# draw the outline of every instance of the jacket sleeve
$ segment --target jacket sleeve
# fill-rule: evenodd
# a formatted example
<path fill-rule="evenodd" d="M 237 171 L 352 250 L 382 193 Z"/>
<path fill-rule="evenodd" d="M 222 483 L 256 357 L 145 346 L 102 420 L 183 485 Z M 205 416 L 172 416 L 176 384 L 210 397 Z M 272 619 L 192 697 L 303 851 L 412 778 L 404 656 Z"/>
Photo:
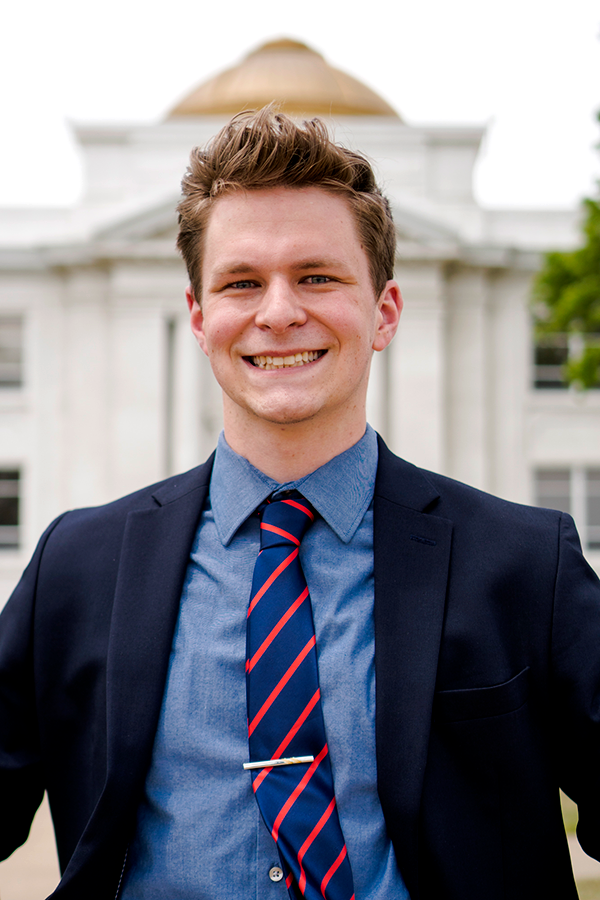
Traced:
<path fill-rule="evenodd" d="M 6 858 L 27 839 L 32 820 L 44 794 L 44 780 L 37 720 L 37 709 L 34 674 L 33 619 L 35 606 L 38 572 L 46 541 L 60 519 L 56 519 L 43 535 L 31 561 L 0 616 L 0 859 Z"/>
<path fill-rule="evenodd" d="M 587 854 L 600 860 L 600 582 L 581 554 L 579 539 L 571 518 L 564 515 L 561 524 L 560 547 L 553 616 L 552 635 L 553 694 L 556 719 L 555 745 L 558 749 L 557 761 L 561 787 L 577 803 L 579 812 L 578 839 Z"/>

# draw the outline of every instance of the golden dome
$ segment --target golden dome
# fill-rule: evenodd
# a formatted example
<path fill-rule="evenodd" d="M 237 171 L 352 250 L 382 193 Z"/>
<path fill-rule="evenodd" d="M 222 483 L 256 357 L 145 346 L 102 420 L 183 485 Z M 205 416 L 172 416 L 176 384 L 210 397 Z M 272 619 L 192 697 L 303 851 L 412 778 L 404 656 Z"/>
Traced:
<path fill-rule="evenodd" d="M 321 55 L 301 42 L 284 38 L 266 43 L 246 56 L 242 62 L 200 85 L 170 111 L 168 118 L 189 116 L 232 115 L 245 109 L 257 109 L 275 100 L 284 112 L 292 115 L 373 116 L 399 117 L 393 108 L 372 90 L 353 77 L 329 65 Z"/>

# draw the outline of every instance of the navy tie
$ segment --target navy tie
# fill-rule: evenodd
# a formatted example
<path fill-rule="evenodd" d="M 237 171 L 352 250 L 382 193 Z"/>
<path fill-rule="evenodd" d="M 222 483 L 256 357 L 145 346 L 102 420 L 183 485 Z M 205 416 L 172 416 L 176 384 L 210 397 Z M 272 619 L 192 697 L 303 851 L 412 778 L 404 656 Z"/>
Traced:
<path fill-rule="evenodd" d="M 287 491 L 274 498 L 263 507 L 261 525 L 261 549 L 255 566 L 247 621 L 247 660 L 246 665 L 249 747 L 255 797 L 264 820 L 277 844 L 290 897 L 301 896 L 311 900 L 354 900 L 352 875 L 335 801 L 332 773 L 321 708 L 314 626 L 309 592 L 299 560 L 299 543 L 315 516 L 312 506 L 297 492 Z"/>

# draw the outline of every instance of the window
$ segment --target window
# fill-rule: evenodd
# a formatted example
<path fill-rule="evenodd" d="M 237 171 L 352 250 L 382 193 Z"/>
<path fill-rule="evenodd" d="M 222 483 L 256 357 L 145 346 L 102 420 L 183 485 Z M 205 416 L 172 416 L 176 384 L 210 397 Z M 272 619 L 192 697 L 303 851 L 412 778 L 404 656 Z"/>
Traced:
<path fill-rule="evenodd" d="M 600 550 L 600 467 L 572 467 L 538 470 L 535 474 L 535 501 L 538 506 L 553 508 L 570 513 L 576 521 L 584 549 L 591 550 Z"/>
<path fill-rule="evenodd" d="M 587 493 L 586 497 L 587 517 L 587 545 L 589 549 L 600 550 L 600 469 L 589 469 L 587 472 Z"/>
<path fill-rule="evenodd" d="M 13 387 L 21 387 L 23 380 L 23 324 L 21 316 L 4 316 L 0 317 L 0 388 Z"/>
<path fill-rule="evenodd" d="M 20 474 L 18 470 L 0 470 L 0 549 L 13 549 L 19 547 L 19 514 Z"/>
<path fill-rule="evenodd" d="M 567 335 L 563 334 L 558 334 L 537 339 L 534 351 L 534 385 L 536 389 L 564 389 L 568 387 L 563 375 L 563 367 L 568 360 L 569 354 Z"/>
<path fill-rule="evenodd" d="M 534 367 L 533 380 L 535 389 L 568 389 L 568 384 L 564 377 L 564 367 L 570 358 L 576 358 L 580 356 L 583 349 L 583 340 L 580 334 L 553 334 L 537 338 L 534 349 Z M 592 334 L 587 336 L 587 340 L 595 344 L 598 342 L 599 335 Z M 600 384 L 594 386 L 600 388 Z"/>

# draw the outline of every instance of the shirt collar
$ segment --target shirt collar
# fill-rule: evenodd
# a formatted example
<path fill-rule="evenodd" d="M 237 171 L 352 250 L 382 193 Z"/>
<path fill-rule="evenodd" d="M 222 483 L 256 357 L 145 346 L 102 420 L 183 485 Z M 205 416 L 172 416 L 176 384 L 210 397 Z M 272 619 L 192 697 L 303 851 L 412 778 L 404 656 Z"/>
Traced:
<path fill-rule="evenodd" d="M 345 544 L 351 541 L 373 498 L 378 458 L 377 436 L 368 424 L 365 433 L 357 443 L 310 474 L 293 482 L 281 484 L 266 475 L 229 447 L 223 433 L 219 437 L 210 485 L 210 500 L 218 535 L 224 546 L 228 545 L 239 527 L 274 490 L 296 489 L 301 492 Z"/>

